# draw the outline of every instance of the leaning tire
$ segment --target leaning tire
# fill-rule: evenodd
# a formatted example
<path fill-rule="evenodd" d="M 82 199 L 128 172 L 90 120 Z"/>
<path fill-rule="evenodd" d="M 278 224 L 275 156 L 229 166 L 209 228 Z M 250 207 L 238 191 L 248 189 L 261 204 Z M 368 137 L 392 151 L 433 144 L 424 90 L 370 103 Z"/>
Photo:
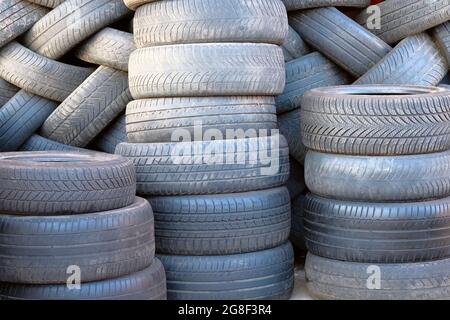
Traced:
<path fill-rule="evenodd" d="M 29 152 L 5 153 L 0 156 L 1 169 L 0 174 L 0 183 L 2 187 L 0 191 L 0 212 L 8 214 L 42 215 L 75 214 L 112 210 L 133 204 L 135 196 L 135 170 L 131 162 L 121 157 L 99 153 L 81 153 L 49 152 Z"/>
<path fill-rule="evenodd" d="M 34 134 L 28 139 L 26 141 L 19 149 L 19 151 L 56 151 L 79 152 L 87 152 L 90 150 L 78 148 L 63 144 L 50 140 L 36 134 Z"/>
<path fill-rule="evenodd" d="M 126 120 L 125 115 L 121 115 L 116 119 L 104 130 L 102 132 L 91 144 L 94 147 L 99 150 L 107 153 L 114 154 L 117 145 L 124 142 L 128 142 L 127 134 L 126 129 Z"/>
<path fill-rule="evenodd" d="M 33 285 L 6 283 L 0 283 L 0 299 L 11 300 L 166 300 L 166 287 L 165 274 L 163 266 L 159 260 L 155 258 L 152 264 L 147 268 L 141 271 L 128 275 L 113 279 L 86 283 L 82 283 L 79 290 L 69 289 L 66 284 L 62 285 L 55 284 Z"/>
<path fill-rule="evenodd" d="M 438 26 L 439 27 L 434 28 L 432 32 L 434 36 L 434 39 L 438 44 L 441 50 L 441 51 L 445 56 L 447 60 L 448 64 L 450 64 L 450 22 L 447 22 L 443 24 Z"/>
<path fill-rule="evenodd" d="M 259 299 L 272 300 L 279 299 L 284 300 L 290 297 L 294 282 L 294 253 L 290 243 L 272 249 L 251 253 L 223 256 L 179 256 L 159 255 L 167 273 L 168 300 L 228 300 Z"/>
<path fill-rule="evenodd" d="M 298 162 L 303 163 L 307 152 L 307 148 L 305 146 L 302 141 L 301 130 L 301 117 L 300 109 L 296 109 L 294 110 L 283 114 L 278 117 L 279 130 L 281 134 L 286 137 L 289 148 L 290 155 Z"/>
<path fill-rule="evenodd" d="M 300 10 L 319 7 L 336 7 L 340 6 L 347 7 L 360 7 L 364 8 L 370 5 L 371 1 L 369 0 L 282 0 L 286 7 L 288 11 Z"/>
<path fill-rule="evenodd" d="M 0 79 L 0 108 L 12 98 L 19 90 L 20 89 L 11 84 L 1 78 Z"/>

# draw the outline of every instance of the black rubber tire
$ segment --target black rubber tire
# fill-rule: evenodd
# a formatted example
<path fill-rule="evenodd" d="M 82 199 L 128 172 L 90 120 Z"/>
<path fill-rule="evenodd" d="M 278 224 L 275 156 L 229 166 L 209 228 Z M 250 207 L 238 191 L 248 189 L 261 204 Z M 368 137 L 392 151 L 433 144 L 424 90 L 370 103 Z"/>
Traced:
<path fill-rule="evenodd" d="M 59 59 L 77 45 L 97 31 L 127 15 L 129 11 L 122 0 L 65 0 L 62 4 L 58 6 L 37 22 L 33 26 L 23 37 L 23 42 L 25 46 L 39 54 L 51 59 Z"/>
<path fill-rule="evenodd" d="M 347 7 L 361 7 L 363 8 L 369 6 L 372 0 L 281 0 L 285 5 L 287 10 L 290 11 L 300 10 L 312 8 L 323 7 L 336 7 L 340 6 Z"/>
<path fill-rule="evenodd" d="M 160 0 L 123 0 L 125 4 L 128 8 L 132 10 L 136 10 L 139 7 L 145 4 L 151 3 Z"/>
<path fill-rule="evenodd" d="M 281 48 L 273 44 L 229 43 L 212 43 L 208 44 L 193 44 L 151 47 L 138 49 L 131 54 L 129 68 L 129 75 L 130 91 L 135 99 L 159 97 L 177 97 L 237 95 L 277 95 L 282 93 L 285 85 L 285 72 L 284 57 Z"/>
<path fill-rule="evenodd" d="M 297 11 L 289 15 L 289 23 L 300 35 L 305 41 L 354 76 L 358 77 L 364 74 L 383 58 L 392 48 L 373 34 L 362 27 L 335 8 L 320 8 L 301 11 Z"/>
<path fill-rule="evenodd" d="M 107 153 L 114 154 L 117 145 L 124 142 L 128 142 L 126 130 L 126 120 L 125 115 L 121 115 L 111 123 L 90 145 L 94 147 L 99 150 Z"/>
<path fill-rule="evenodd" d="M 446 22 L 438 26 L 432 30 L 432 33 L 434 37 L 434 39 L 438 44 L 441 50 L 442 54 L 446 57 L 448 64 L 450 64 L 450 22 Z"/>
<path fill-rule="evenodd" d="M 19 149 L 19 151 L 57 151 L 78 152 L 89 152 L 89 150 L 70 146 L 53 141 L 45 138 L 36 134 L 34 134 L 28 139 L 26 141 Z"/>
<path fill-rule="evenodd" d="M 154 221 L 151 205 L 144 199 L 136 197 L 134 203 L 130 206 L 114 210 L 89 214 L 62 216 L 14 216 L 6 215 L 0 216 L 0 255 L 3 257 L 0 262 L 0 282 L 35 284 L 65 284 L 68 278 L 67 270 L 69 266 L 79 266 L 81 273 L 81 283 L 96 281 L 115 278 L 139 271 L 150 265 L 154 257 L 155 249 L 154 231 L 153 227 Z"/>
<path fill-rule="evenodd" d="M 274 97 L 231 97 L 202 97 L 142 99 L 130 102 L 127 107 L 126 126 L 129 142 L 136 143 L 169 142 L 174 141 L 172 135 L 181 130 L 188 131 L 193 138 L 198 127 L 197 123 L 201 123 L 203 137 L 205 141 L 207 131 L 223 135 L 215 138 L 221 140 L 227 138 L 227 130 L 234 132 L 240 129 L 246 131 L 250 130 L 256 133 L 266 129 L 269 135 L 272 129 L 277 129 L 277 118 Z"/>
<path fill-rule="evenodd" d="M 295 109 L 295 110 L 281 114 L 278 118 L 278 122 L 280 133 L 285 136 L 289 147 L 289 151 L 291 156 L 298 162 L 303 163 L 307 152 L 307 149 L 303 143 L 301 133 L 301 128 L 300 109 Z"/>
<path fill-rule="evenodd" d="M 400 263 L 439 260 L 450 257 L 450 198 L 446 198 L 424 202 L 390 203 L 380 203 L 352 202 L 328 199 L 310 194 L 306 196 L 305 207 L 304 227 L 307 246 L 309 251 L 316 255 L 336 260 L 373 263 Z"/>
<path fill-rule="evenodd" d="M 295 247 L 300 250 L 306 251 L 307 249 L 305 242 L 304 216 L 305 214 L 304 208 L 305 200 L 305 195 L 302 194 L 292 201 L 291 208 L 292 206 L 291 223 L 291 227 L 290 240 Z"/>
<path fill-rule="evenodd" d="M 276 98 L 277 113 L 279 114 L 290 111 L 301 107 L 301 99 L 304 93 L 314 88 L 351 84 L 353 80 L 348 74 L 328 59 L 318 52 L 315 52 L 289 62 L 286 65 L 286 85 L 283 94 Z"/>
<path fill-rule="evenodd" d="M 135 170 L 133 164 L 126 159 L 118 156 L 92 152 L 86 153 L 46 152 L 27 152 L 5 153 L 0 155 L 0 183 L 1 187 L 0 192 L 0 212 L 7 214 L 45 215 L 74 214 L 112 210 L 133 204 L 135 196 Z"/>
<path fill-rule="evenodd" d="M 290 229 L 290 199 L 288 191 L 285 187 L 251 192 L 213 195 L 193 196 L 153 197 L 148 199 L 155 213 L 155 233 L 158 253 L 178 255 L 221 255 L 260 251 L 278 246 L 284 243 L 288 240 Z"/>
<path fill-rule="evenodd" d="M 254 300 L 259 299 L 263 300 L 288 299 L 293 289 L 294 281 L 294 254 L 290 242 L 275 248 L 257 252 L 233 255 L 217 256 L 180 256 L 158 255 L 165 268 L 167 277 L 168 300 Z"/>
<path fill-rule="evenodd" d="M 244 42 L 282 44 L 287 34 L 287 14 L 283 3 L 279 0 L 230 0 L 217 2 L 217 0 L 173 0 L 169 1 L 157 1 L 138 7 L 134 17 L 134 34 L 136 46 L 141 47 L 193 43 L 232 42 Z M 208 30 L 208 32 L 201 31 Z"/>
<path fill-rule="evenodd" d="M 44 57 L 35 53 L 16 42 L 13 42 L 0 49 L 0 77 L 17 86 L 31 93 L 53 100 L 61 102 L 69 96 L 89 75 L 92 71 L 91 69 L 74 66 L 55 61 Z"/>
<path fill-rule="evenodd" d="M 132 99 L 131 95 L 128 88 L 128 78 L 125 72 L 108 67 L 101 66 L 76 89 L 48 118 L 43 125 L 40 131 L 41 135 L 47 138 L 61 143 L 79 147 L 84 147 L 99 134 L 119 115 L 125 110 L 126 106 Z"/>
<path fill-rule="evenodd" d="M 355 84 L 388 84 L 399 85 L 403 84 L 410 85 L 434 86 L 440 83 L 447 73 L 448 69 L 448 64 L 445 57 L 440 51 L 438 45 L 426 33 L 422 33 L 407 38 L 401 42 L 372 68 L 355 82 Z"/>
<path fill-rule="evenodd" d="M 305 181 L 311 192 L 321 196 L 344 200 L 385 202 L 394 201 L 423 201 L 450 196 L 450 151 L 420 155 L 371 157 L 338 155 L 328 154 L 309 151 L 305 160 Z"/>
<path fill-rule="evenodd" d="M 54 8 L 58 6 L 66 0 L 27 0 L 28 2 L 35 3 L 35 4 L 49 8 Z"/>
<path fill-rule="evenodd" d="M 282 48 L 285 59 L 285 63 L 295 59 L 299 58 L 311 52 L 309 48 L 297 32 L 293 28 L 289 26 L 288 29 L 288 33 L 282 45 Z"/>
<path fill-rule="evenodd" d="M 450 92 L 442 88 L 409 86 L 373 85 L 366 86 L 349 86 L 322 88 L 312 90 L 305 94 L 302 101 L 301 120 L 301 135 L 305 146 L 310 149 L 322 152 L 355 155 L 399 155 L 437 152 L 450 149 Z"/>
<path fill-rule="evenodd" d="M 84 44 L 79 47 L 75 53 L 76 57 L 84 61 L 95 64 L 106 66 L 127 72 L 128 70 L 128 64 L 130 55 L 136 48 L 134 43 L 133 34 L 110 28 L 105 28 L 86 41 Z"/>
<path fill-rule="evenodd" d="M 0 108 L 10 100 L 19 90 L 19 88 L 18 88 L 6 81 L 1 78 L 0 79 Z"/>
<path fill-rule="evenodd" d="M 258 190 L 281 186 L 287 181 L 289 174 L 289 162 L 287 141 L 281 136 L 271 136 L 271 137 L 229 140 L 202 141 L 178 143 L 139 144 L 122 143 L 117 146 L 116 153 L 129 158 L 136 165 L 138 194 L 145 195 L 174 195 L 231 193 Z M 255 159 L 256 153 L 264 154 L 267 159 L 260 158 L 256 161 L 248 161 L 252 158 Z M 209 158 L 212 153 L 214 149 L 220 158 Z M 226 163 L 229 156 L 233 156 L 233 163 Z"/>
<path fill-rule="evenodd" d="M 387 0 L 377 5 L 381 12 L 380 20 L 381 28 L 369 30 L 385 41 L 391 44 L 410 36 L 432 28 L 449 20 L 450 18 L 450 3 L 446 0 Z M 374 14 L 363 11 L 356 19 L 357 22 L 365 26 L 367 25 L 367 20 Z"/>
<path fill-rule="evenodd" d="M 6 44 L 28 30 L 31 26 L 44 16 L 49 11 L 44 8 L 23 0 L 2 0 L 0 3 L 0 48 Z"/>
<path fill-rule="evenodd" d="M 319 299 L 372 300 L 450 300 L 450 281 L 448 275 L 448 271 L 450 267 L 450 259 L 439 260 L 430 262 L 394 264 L 379 264 L 375 266 L 370 264 L 338 261 L 324 258 L 308 253 L 305 267 L 307 279 L 307 286 L 310 293 Z M 370 278 L 377 266 L 381 277 L 381 289 L 368 289 L 368 283 L 372 283 Z"/>
<path fill-rule="evenodd" d="M 11 300 L 166 300 L 167 295 L 165 274 L 163 265 L 156 257 L 150 266 L 141 271 L 114 279 L 85 283 L 81 285 L 80 290 L 69 290 L 66 284 L 62 285 L 55 284 L 37 285 L 33 285 L 6 283 L 0 283 L 0 299 Z"/>
<path fill-rule="evenodd" d="M 305 185 L 304 176 L 304 169 L 302 165 L 296 160 L 292 157 L 290 157 L 290 174 L 289 179 L 286 184 L 286 186 L 288 189 L 290 196 L 292 200 L 298 197 L 299 195 L 303 193 L 306 187 Z"/>
<path fill-rule="evenodd" d="M 32 136 L 35 131 L 42 125 L 47 117 L 54 111 L 57 106 L 58 105 L 54 102 L 27 92 L 23 90 L 21 90 L 0 109 L 0 152 L 12 151 L 16 151 L 28 138 Z"/>

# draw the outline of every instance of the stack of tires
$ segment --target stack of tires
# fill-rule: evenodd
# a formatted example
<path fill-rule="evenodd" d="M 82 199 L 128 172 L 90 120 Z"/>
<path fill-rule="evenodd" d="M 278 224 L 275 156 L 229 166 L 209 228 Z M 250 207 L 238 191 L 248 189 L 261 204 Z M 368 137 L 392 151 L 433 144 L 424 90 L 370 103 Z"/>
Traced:
<path fill-rule="evenodd" d="M 149 300 L 166 298 L 166 286 L 164 268 L 160 261 L 154 257 L 155 247 L 152 208 L 146 200 L 135 197 L 135 171 L 132 162 L 119 156 L 95 153 L 33 152 L 17 152 L 0 155 L 0 256 L 0 299 L 90 299 L 142 299 Z"/>
<path fill-rule="evenodd" d="M 302 100 L 302 134 L 304 143 L 309 150 L 305 160 L 305 181 L 311 193 L 307 195 L 304 207 L 304 226 L 306 243 L 309 250 L 306 262 L 306 272 L 309 290 L 317 297 L 329 299 L 450 299 L 450 258 L 450 92 L 443 88 L 431 87 L 373 85 L 369 86 L 346 86 L 314 89 L 306 93 Z"/>
<path fill-rule="evenodd" d="M 145 1 L 140 0 L 127 0 L 126 4 L 136 11 L 134 19 L 134 33 L 137 49 L 130 57 L 129 79 L 131 94 L 136 100 L 127 105 L 126 126 L 128 142 L 117 145 L 116 152 L 133 160 L 137 170 L 137 194 L 147 197 L 154 209 L 157 252 L 167 271 L 168 299 L 284 299 L 289 297 L 293 287 L 293 250 L 288 240 L 290 225 L 290 201 L 288 192 L 284 185 L 289 175 L 288 147 L 284 137 L 277 134 L 269 135 L 277 126 L 274 96 L 283 92 L 285 80 L 283 52 L 280 47 L 288 31 L 286 11 L 281 0 L 229 1 L 202 0 Z"/>

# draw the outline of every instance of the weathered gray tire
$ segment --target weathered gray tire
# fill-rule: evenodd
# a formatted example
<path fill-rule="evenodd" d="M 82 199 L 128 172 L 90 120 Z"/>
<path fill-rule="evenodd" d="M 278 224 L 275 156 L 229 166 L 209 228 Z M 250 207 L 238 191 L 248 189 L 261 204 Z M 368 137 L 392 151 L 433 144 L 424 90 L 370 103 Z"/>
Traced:
<path fill-rule="evenodd" d="M 300 108 L 292 111 L 284 113 L 278 117 L 278 123 L 280 132 L 286 139 L 289 146 L 289 151 L 291 156 L 296 160 L 301 163 L 303 163 L 307 152 L 307 148 L 305 146 L 302 141 L 301 130 L 301 117 Z"/>
<path fill-rule="evenodd" d="M 54 8 L 58 6 L 66 0 L 28 0 L 26 1 L 31 2 L 38 5 L 50 8 Z"/>
<path fill-rule="evenodd" d="M 127 72 L 128 70 L 128 64 L 131 53 L 136 49 L 133 38 L 133 34 L 110 28 L 105 28 L 86 41 L 75 53 L 76 57 L 84 61 L 95 64 L 106 66 Z"/>
<path fill-rule="evenodd" d="M 160 1 L 158 0 L 123 0 L 125 4 L 128 8 L 132 10 L 136 10 L 139 6 L 157 1 Z"/>
<path fill-rule="evenodd" d="M 94 147 L 101 151 L 109 153 L 114 154 L 117 145 L 123 142 L 128 142 L 126 130 L 126 120 L 125 115 L 121 115 L 116 119 L 104 130 L 97 137 L 91 144 Z"/>
<path fill-rule="evenodd" d="M 291 223 L 291 227 L 290 240 L 296 248 L 301 250 L 306 251 L 307 249 L 305 242 L 305 238 L 304 219 L 305 211 L 304 207 L 305 203 L 305 195 L 302 194 L 292 201 L 291 208 L 292 206 Z"/>
<path fill-rule="evenodd" d="M 450 146 L 450 93 L 444 88 L 408 86 L 371 85 L 367 86 L 346 86 L 313 89 L 304 95 L 301 109 L 302 129 L 301 135 L 305 146 L 310 149 L 322 152 L 355 155 L 398 155 L 427 153 L 448 150 Z"/>
<path fill-rule="evenodd" d="M 305 181 L 311 192 L 318 195 L 335 199 L 359 201 L 374 201 L 378 202 L 391 201 L 422 201 L 450 196 L 450 151 L 419 155 L 366 157 L 362 156 L 351 156 L 328 154 L 309 151 L 305 160 Z"/>
<path fill-rule="evenodd" d="M 335 8 L 320 8 L 301 11 L 296 11 L 289 15 L 289 23 L 300 35 L 306 42 L 329 58 L 344 69 L 356 77 L 363 75 L 382 59 L 392 48 L 373 34 L 362 27 Z"/>
<path fill-rule="evenodd" d="M 6 81 L 1 78 L 0 79 L 0 108 L 12 98 L 19 90 L 19 88 L 18 88 Z"/>
<path fill-rule="evenodd" d="M 56 101 L 62 101 L 68 97 L 91 73 L 91 69 L 74 66 L 52 60 L 35 53 L 16 42 L 13 42 L 0 49 L 0 76 L 9 82 L 31 93 Z"/>
<path fill-rule="evenodd" d="M 434 39 L 438 44 L 441 50 L 441 51 L 446 58 L 448 63 L 450 64 L 450 22 L 447 22 L 441 25 L 440 25 L 432 30 L 433 36 L 434 34 Z"/>
<path fill-rule="evenodd" d="M 130 91 L 135 99 L 158 97 L 178 97 L 236 95 L 267 95 L 271 96 L 281 94 L 284 88 L 285 80 L 284 58 L 281 48 L 273 44 L 227 43 L 212 43 L 208 44 L 190 44 L 142 48 L 133 52 L 130 58 L 129 75 Z"/>
<path fill-rule="evenodd" d="M 0 48 L 6 44 L 28 30 L 31 26 L 44 16 L 48 11 L 47 9 L 23 0 L 2 0 L 0 3 Z"/>
<path fill-rule="evenodd" d="M 48 118 L 44 123 L 40 131 L 41 135 L 47 138 L 61 143 L 83 148 L 114 120 L 119 115 L 125 110 L 127 103 L 132 100 L 128 87 L 128 78 L 125 72 L 107 67 L 101 66 L 70 95 Z"/>
<path fill-rule="evenodd" d="M 144 199 L 136 197 L 134 203 L 129 206 L 114 210 L 82 215 L 60 216 L 43 216 L 33 217 L 4 215 L 0 217 L 0 253 L 2 257 L 0 264 L 0 281 L 4 282 L 34 284 L 65 284 L 69 276 L 67 272 L 69 266 L 76 266 L 81 269 L 81 283 L 120 277 L 139 271 L 150 265 L 154 257 L 155 249 L 154 231 L 153 227 L 154 221 L 151 205 Z"/>
<path fill-rule="evenodd" d="M 401 263 L 438 260 L 450 257 L 450 198 L 421 202 L 393 203 L 379 203 L 353 202 L 329 199 L 310 194 L 306 196 L 304 215 L 304 226 L 306 242 L 309 252 L 319 256 L 345 261 L 381 263 Z"/>
<path fill-rule="evenodd" d="M 291 200 L 296 199 L 299 195 L 303 193 L 306 188 L 304 178 L 304 169 L 302 165 L 292 157 L 290 157 L 290 174 L 289 179 L 286 184 L 286 186 L 288 189 L 290 196 Z"/>
<path fill-rule="evenodd" d="M 276 98 L 277 113 L 279 114 L 293 110 L 301 107 L 301 99 L 304 93 L 313 88 L 350 84 L 353 80 L 348 74 L 328 59 L 318 52 L 314 52 L 303 57 L 291 61 L 286 64 L 286 85 L 283 94 Z"/>
<path fill-rule="evenodd" d="M 298 33 L 291 27 L 289 25 L 288 29 L 288 33 L 282 45 L 282 48 L 286 63 L 287 62 L 299 58 L 311 52 L 310 50 Z"/>
<path fill-rule="evenodd" d="M 57 106 L 55 102 L 49 100 L 21 90 L 0 109 L 0 152 L 12 151 L 16 151 L 28 138 L 32 136 L 34 132 L 38 130 L 48 116 L 54 111 Z"/>
<path fill-rule="evenodd" d="M 448 69 L 448 63 L 436 44 L 427 34 L 423 33 L 406 38 L 400 43 L 371 69 L 356 81 L 355 84 L 406 84 L 415 85 L 434 86 L 440 83 L 447 73 Z"/>
<path fill-rule="evenodd" d="M 391 44 L 410 36 L 432 28 L 449 20 L 450 18 L 450 3 L 446 0 L 418 0 L 414 1 L 408 0 L 387 0 L 377 5 L 381 11 L 380 22 L 382 28 L 373 28 L 369 30 L 388 43 Z M 374 14 L 363 11 L 356 19 L 357 22 L 365 26 L 367 25 L 367 20 Z"/>
<path fill-rule="evenodd" d="M 288 190 L 284 187 L 266 190 L 240 193 L 194 196 L 153 197 L 148 199 L 155 213 L 155 233 L 158 253 L 181 255 L 215 255 L 234 254 L 259 251 L 275 247 L 284 243 L 288 240 L 290 228 L 290 199 Z"/>
<path fill-rule="evenodd" d="M 340 6 L 347 7 L 366 7 L 370 5 L 371 1 L 369 0 L 281 0 L 285 5 L 287 10 L 290 11 L 300 10 L 319 7 L 336 7 Z"/>
<path fill-rule="evenodd" d="M 121 0 L 65 0 L 62 4 L 58 6 L 40 20 L 24 35 L 23 42 L 26 47 L 38 53 L 51 59 L 58 59 L 68 52 L 77 45 L 97 31 L 123 17 L 130 12 Z"/>
<path fill-rule="evenodd" d="M 0 283 L 0 299 L 11 300 L 166 300 L 166 281 L 164 268 L 161 262 L 156 257 L 150 266 L 141 271 L 128 275 L 113 279 L 84 283 L 81 284 L 80 290 L 69 289 L 66 284 L 62 285 L 55 284 L 33 285 L 6 283 Z"/>
<path fill-rule="evenodd" d="M 450 259 L 439 260 L 430 262 L 391 264 L 376 264 L 347 262 L 319 257 L 308 252 L 305 266 L 308 290 L 314 296 L 320 299 L 366 300 L 450 300 L 450 281 L 448 275 L 448 271 L 450 267 Z M 367 284 L 376 285 L 371 279 L 381 276 L 380 289 L 369 289 Z"/>
<path fill-rule="evenodd" d="M 287 181 L 289 174 L 289 166 L 288 149 L 286 141 L 283 136 L 271 136 L 271 137 L 244 139 L 188 142 L 176 143 L 140 144 L 122 143 L 117 146 L 116 153 L 129 158 L 136 165 L 138 194 L 147 195 L 174 195 L 197 194 L 209 194 L 243 192 L 270 188 L 282 185 Z M 255 159 L 258 152 L 261 156 L 255 161 L 249 159 Z M 214 149 L 218 155 L 212 156 Z"/>
<path fill-rule="evenodd" d="M 277 129 L 277 121 L 274 97 L 193 97 L 191 98 L 167 98 L 145 99 L 130 102 L 127 107 L 126 125 L 129 142 L 136 143 L 167 142 L 179 141 L 179 137 L 189 133 L 190 137 L 194 137 L 196 133 L 196 123 L 201 123 L 203 140 L 214 140 L 208 136 L 209 132 L 213 133 L 218 140 L 227 139 L 227 134 L 241 131 L 250 133 L 251 130 L 255 135 L 266 129 L 269 135 L 271 129 Z"/>
<path fill-rule="evenodd" d="M 57 151 L 78 152 L 89 152 L 89 150 L 70 146 L 53 141 L 36 134 L 34 134 L 28 139 L 27 139 L 25 143 L 20 146 L 19 151 Z"/>
<path fill-rule="evenodd" d="M 287 14 L 283 3 L 279 0 L 255 0 L 251 1 L 241 0 L 230 0 L 217 2 L 217 0 L 172 0 L 170 1 L 156 1 L 137 8 L 134 18 L 134 36 L 137 47 L 141 47 L 190 43 L 233 42 L 246 42 L 282 44 L 287 34 Z"/>
<path fill-rule="evenodd" d="M 294 285 L 294 253 L 290 242 L 278 247 L 272 249 L 249 253 L 223 256 L 188 256 L 158 255 L 166 270 L 167 277 L 168 295 L 168 300 L 261 300 L 289 299 Z"/>
<path fill-rule="evenodd" d="M 76 214 L 111 210 L 127 206 L 133 203 L 135 196 L 135 170 L 133 164 L 126 159 L 115 155 L 110 155 L 102 153 L 54 152 L 44 151 L 46 152 L 28 152 L 4 153 L 0 155 L 0 183 L 1 187 L 0 192 L 0 212 L 6 214 L 23 215 L 43 215 Z"/>

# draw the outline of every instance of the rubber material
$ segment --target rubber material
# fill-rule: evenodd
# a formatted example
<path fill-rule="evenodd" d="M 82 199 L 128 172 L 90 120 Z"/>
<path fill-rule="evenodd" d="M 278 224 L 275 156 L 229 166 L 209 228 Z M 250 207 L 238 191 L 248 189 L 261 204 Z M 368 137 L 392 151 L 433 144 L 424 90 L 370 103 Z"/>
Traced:
<path fill-rule="evenodd" d="M 20 89 L 11 84 L 1 78 L 0 79 L 0 108 L 10 100 L 19 90 Z"/>
<path fill-rule="evenodd" d="M 289 179 L 286 184 L 290 195 L 291 200 L 294 200 L 302 194 L 306 188 L 304 178 L 304 169 L 302 165 L 292 157 L 290 157 L 290 174 Z"/>
<path fill-rule="evenodd" d="M 80 152 L 87 152 L 90 150 L 78 148 L 63 144 L 50 140 L 36 134 L 34 134 L 28 139 L 26 141 L 19 149 L 19 151 L 57 151 Z"/>
<path fill-rule="evenodd" d="M 30 2 L 46 7 L 50 8 L 54 8 L 56 7 L 65 1 L 67 0 L 28 0 L 26 1 Z"/>
<path fill-rule="evenodd" d="M 288 299 L 291 294 L 294 283 L 294 254 L 290 242 L 281 246 L 268 250 L 251 253 L 223 256 L 180 256 L 158 255 L 166 269 L 169 300 L 236 300 L 259 299 L 263 300 Z"/>
<path fill-rule="evenodd" d="M 128 142 L 126 130 L 126 124 L 125 115 L 121 115 L 110 124 L 91 144 L 91 145 L 100 150 L 104 152 L 114 154 L 117 145 L 123 142 Z"/>
<path fill-rule="evenodd" d="M 278 117 L 278 121 L 279 129 L 281 134 L 286 137 L 287 142 L 289 146 L 289 152 L 292 157 L 298 162 L 303 163 L 307 152 L 307 148 L 305 146 L 302 141 L 301 130 L 300 123 L 301 125 L 301 118 L 300 109 L 296 109 L 294 110 L 283 114 Z"/>
<path fill-rule="evenodd" d="M 447 22 L 443 24 L 438 26 L 432 30 L 433 36 L 434 34 L 434 39 L 438 44 L 441 50 L 441 51 L 446 58 L 448 63 L 450 64 L 450 22 Z"/>
<path fill-rule="evenodd" d="M 159 0 L 123 0 L 123 1 L 128 8 L 132 10 L 135 10 L 140 6 L 145 4 L 154 2 Z"/>
<path fill-rule="evenodd" d="M 282 48 L 286 63 L 287 62 L 299 58 L 311 52 L 310 50 L 303 40 L 293 28 L 289 26 L 288 29 L 288 33 L 282 45 Z"/>
<path fill-rule="evenodd" d="M 336 7 L 340 6 L 349 7 L 366 7 L 370 5 L 371 1 L 369 0 L 282 0 L 286 7 L 288 11 L 292 11 L 312 8 L 321 7 Z"/>

